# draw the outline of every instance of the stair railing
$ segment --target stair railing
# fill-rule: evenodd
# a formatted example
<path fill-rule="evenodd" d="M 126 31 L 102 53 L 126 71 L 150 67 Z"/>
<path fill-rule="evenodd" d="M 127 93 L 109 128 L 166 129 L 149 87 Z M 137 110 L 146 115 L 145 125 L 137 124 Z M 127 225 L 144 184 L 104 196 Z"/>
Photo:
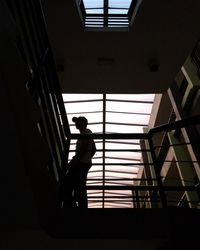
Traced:
<path fill-rule="evenodd" d="M 60 87 L 52 50 L 48 37 L 46 24 L 42 7 L 42 3 L 40 0 L 18 1 L 9 0 L 5 2 L 18 29 L 19 33 L 17 39 L 17 45 L 30 73 L 29 80 L 28 78 L 26 87 L 32 97 L 39 108 L 41 116 L 38 125 L 38 129 L 42 136 L 46 141 L 48 145 L 50 153 L 50 157 L 48 167 L 55 178 L 58 182 L 62 175 L 62 172 L 66 164 L 68 159 L 69 145 L 70 131 Z"/>
<path fill-rule="evenodd" d="M 133 208 L 164 208 L 172 206 L 180 207 L 180 204 L 184 204 L 182 203 L 183 197 L 186 193 L 192 194 L 196 194 L 192 196 L 197 198 L 193 200 L 191 199 L 187 201 L 189 203 L 189 207 L 199 208 L 200 201 L 198 180 L 196 184 L 194 183 L 186 185 L 180 185 L 172 184 L 168 185 L 164 183 L 161 173 L 162 166 L 159 165 L 158 158 L 155 152 L 157 146 L 155 146 L 153 140 L 155 135 L 156 135 L 160 132 L 169 132 L 171 131 L 200 123 L 200 115 L 196 115 L 198 116 L 191 117 L 153 128 L 147 133 L 129 134 L 94 134 L 88 135 L 72 134 L 70 139 L 76 139 L 81 137 L 85 138 L 102 139 L 137 139 L 144 140 L 148 141 L 149 145 L 149 149 L 141 149 L 141 152 L 150 152 L 151 157 L 151 161 L 142 162 L 135 165 L 139 165 L 145 168 L 151 166 L 154 171 L 154 179 L 152 176 L 148 177 L 144 177 L 132 179 L 133 183 L 132 185 L 100 185 L 95 184 L 90 185 L 91 180 L 94 184 L 96 181 L 101 182 L 101 178 L 88 180 L 87 191 L 91 190 L 95 191 L 102 190 L 112 191 L 127 190 L 131 191 L 131 195 L 122 197 L 118 195 L 108 196 L 103 198 L 97 195 L 89 196 L 88 199 L 90 206 L 88 207 L 93 207 L 92 204 L 104 201 L 113 203 L 113 207 L 118 207 L 117 202 L 121 203 L 132 202 Z M 175 200 L 169 200 L 171 192 L 183 195 L 181 197 L 177 196 Z M 121 179 L 116 179 L 116 181 L 126 181 L 127 179 L 119 178 Z M 170 164 L 179 162 L 175 160 L 172 160 Z M 178 146 L 183 146 L 187 144 L 183 142 Z M 115 165 L 120 163 L 110 163 L 110 165 Z M 179 145 L 170 145 L 170 147 L 174 147 Z M 191 159 L 188 163 L 193 163 Z M 120 151 L 120 149 L 118 150 L 115 149 L 115 151 Z M 106 151 L 112 151 L 111 149 Z M 131 162 L 130 165 L 134 165 Z M 104 182 L 108 180 L 105 179 Z"/>

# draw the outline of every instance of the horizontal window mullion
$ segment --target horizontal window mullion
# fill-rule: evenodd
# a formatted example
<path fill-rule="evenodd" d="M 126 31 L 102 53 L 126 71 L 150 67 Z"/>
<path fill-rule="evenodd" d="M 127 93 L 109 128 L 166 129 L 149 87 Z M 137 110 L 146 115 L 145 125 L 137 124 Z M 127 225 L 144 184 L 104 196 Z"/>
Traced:
<path fill-rule="evenodd" d="M 112 9 L 123 10 L 129 10 L 129 8 L 117 7 L 108 7 L 108 10 Z"/>
<path fill-rule="evenodd" d="M 106 124 L 114 125 L 129 126 L 133 126 L 131 127 L 138 126 L 136 127 L 140 126 L 144 127 L 148 125 L 146 124 L 141 124 L 137 123 L 139 124 L 133 123 L 135 124 L 131 123 L 122 123 L 110 122 L 106 122 Z M 95 122 L 94 124 L 96 124 Z"/>
<path fill-rule="evenodd" d="M 152 99 L 152 101 L 138 100 L 126 100 L 112 99 L 106 99 L 106 101 L 113 102 L 117 102 L 132 103 L 140 103 L 149 104 L 153 104 L 154 101 Z"/>

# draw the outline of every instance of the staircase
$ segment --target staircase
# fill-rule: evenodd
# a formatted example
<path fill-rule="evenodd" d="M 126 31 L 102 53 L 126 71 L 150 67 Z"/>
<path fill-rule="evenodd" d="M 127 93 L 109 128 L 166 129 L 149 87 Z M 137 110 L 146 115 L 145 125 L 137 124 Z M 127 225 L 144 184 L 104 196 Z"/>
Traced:
<path fill-rule="evenodd" d="M 184 173 L 182 177 L 188 174 L 183 171 L 188 165 L 199 164 L 198 160 L 194 161 L 188 158 L 179 159 L 179 150 L 174 154 L 178 157 L 168 160 L 166 153 L 170 150 L 163 151 L 164 145 L 168 149 L 173 147 L 184 147 L 194 142 L 189 141 L 182 143 L 176 137 L 179 129 L 192 126 L 200 122 L 199 115 L 154 128 L 145 133 L 123 134 L 95 134 L 90 135 L 94 140 L 103 139 L 127 139 L 140 140 L 143 160 L 140 164 L 143 169 L 143 173 L 140 178 L 134 179 L 132 185 L 92 185 L 88 184 L 87 189 L 92 191 L 101 190 L 103 194 L 101 200 L 106 203 L 105 190 L 130 190 L 130 196 L 109 196 L 110 201 L 114 203 L 118 199 L 122 202 L 127 201 L 132 203 L 132 209 L 104 209 L 70 210 L 64 211 L 54 203 L 53 211 L 45 214 L 44 207 L 38 206 L 42 227 L 54 238 L 100 238 L 153 239 L 181 238 L 192 234 L 197 237 L 197 232 L 192 225 L 193 221 L 199 220 L 199 183 L 195 177 L 190 180 L 181 179 L 181 183 L 169 182 L 165 177 L 164 164 L 178 164 Z M 4 1 L 11 19 L 17 27 L 16 46 L 28 69 L 28 76 L 25 88 L 34 102 L 39 113 L 39 118 L 37 122 L 37 132 L 45 142 L 49 156 L 46 160 L 46 166 L 41 171 L 45 180 L 45 192 L 51 190 L 49 197 L 56 192 L 68 160 L 70 141 L 76 139 L 81 135 L 71 134 L 62 97 L 53 57 L 46 30 L 42 9 L 41 1 L 9 1 Z M 44 193 L 39 198 L 39 189 L 43 187 L 41 181 L 38 188 L 34 173 L 30 171 L 33 185 L 33 193 L 36 192 L 36 204 L 41 204 Z M 158 133 L 164 133 L 167 137 L 167 144 L 156 145 L 154 140 Z M 99 198 L 94 196 L 89 198 L 90 203 Z M 104 175 L 103 184 L 107 181 Z M 121 183 L 126 180 L 120 179 Z M 161 154 L 165 156 L 159 158 Z"/>

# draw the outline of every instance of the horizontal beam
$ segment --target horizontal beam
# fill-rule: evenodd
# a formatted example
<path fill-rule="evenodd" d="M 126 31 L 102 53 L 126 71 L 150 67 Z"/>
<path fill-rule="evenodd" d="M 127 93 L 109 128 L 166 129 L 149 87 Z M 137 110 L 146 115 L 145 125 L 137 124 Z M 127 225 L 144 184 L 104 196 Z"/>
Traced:
<path fill-rule="evenodd" d="M 149 134 L 152 135 L 159 132 L 170 131 L 176 129 L 185 127 L 197 124 L 200 124 L 200 115 L 196 115 L 196 116 L 189 117 L 181 120 L 176 121 L 172 123 L 167 124 L 159 126 L 154 128 L 149 131 Z"/>
<path fill-rule="evenodd" d="M 73 133 L 75 134 L 71 134 L 70 139 L 86 138 L 99 139 L 121 139 L 119 140 L 128 139 L 148 139 L 149 137 L 150 136 L 146 133 L 119 133 L 101 134 L 94 133 L 92 134 L 83 134 Z"/>
<path fill-rule="evenodd" d="M 117 185 L 101 186 L 96 185 L 92 186 L 87 186 L 87 190 L 134 190 L 145 190 L 158 191 L 159 189 L 159 187 L 157 186 L 137 186 L 131 185 L 127 186 L 123 185 L 119 186 L 120 185 L 116 186 Z M 198 191 L 199 189 L 198 187 L 194 186 L 164 186 L 163 189 L 165 191 Z"/>

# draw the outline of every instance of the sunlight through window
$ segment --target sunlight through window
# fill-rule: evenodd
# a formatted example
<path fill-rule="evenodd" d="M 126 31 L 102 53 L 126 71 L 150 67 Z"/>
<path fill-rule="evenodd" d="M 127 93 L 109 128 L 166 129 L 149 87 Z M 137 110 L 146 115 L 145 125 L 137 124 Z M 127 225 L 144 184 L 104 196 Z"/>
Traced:
<path fill-rule="evenodd" d="M 143 133 L 143 128 L 148 126 L 149 120 L 154 99 L 155 94 L 147 94 L 139 95 L 129 94 L 125 95 L 113 94 L 63 94 L 63 98 L 67 115 L 69 122 L 71 133 L 78 133 L 72 121 L 72 116 L 85 116 L 88 120 L 88 127 L 94 133 L 104 134 L 109 133 Z M 96 140 L 97 152 L 93 159 L 93 165 L 89 172 L 87 184 L 89 186 L 97 185 L 101 186 L 106 185 L 133 185 L 133 181 L 137 178 L 141 165 L 140 141 L 131 139 L 119 140 L 98 139 Z M 88 202 L 89 208 L 106 207 L 127 208 L 132 206 L 131 191 L 127 190 L 116 190 L 110 191 L 88 190 Z M 71 143 L 69 156 L 69 160 L 74 156 L 75 146 L 76 141 L 72 139 Z"/>
<path fill-rule="evenodd" d="M 98 30 L 112 29 L 112 30 L 120 28 L 125 29 L 129 28 L 133 14 L 138 8 L 142 1 L 143 0 L 122 0 L 124 1 L 118 0 L 76 0 L 77 6 L 79 10 L 80 15 L 86 29 L 88 30 L 92 28 L 96 28 L 96 30 L 100 29 Z"/>

